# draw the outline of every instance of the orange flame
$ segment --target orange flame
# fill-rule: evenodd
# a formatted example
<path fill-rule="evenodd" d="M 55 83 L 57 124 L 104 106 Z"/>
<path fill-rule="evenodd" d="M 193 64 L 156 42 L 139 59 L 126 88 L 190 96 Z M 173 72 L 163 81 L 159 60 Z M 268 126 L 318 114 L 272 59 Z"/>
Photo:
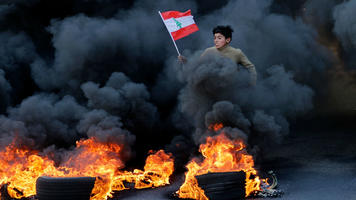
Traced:
<path fill-rule="evenodd" d="M 124 163 L 120 158 L 120 154 L 122 150 L 122 146 L 112 143 L 100 143 L 94 138 L 90 138 L 86 140 L 81 140 L 77 142 L 76 149 L 68 155 L 68 159 L 59 166 L 56 167 L 53 161 L 47 157 L 38 155 L 38 152 L 22 148 L 17 148 L 13 143 L 6 147 L 4 151 L 0 151 L 0 155 L 2 159 L 0 162 L 1 167 L 0 172 L 0 186 L 6 184 L 8 185 L 7 189 L 10 196 L 14 198 L 19 198 L 32 196 L 36 194 L 35 184 L 38 177 L 43 175 L 57 177 L 67 177 L 86 176 L 97 177 L 95 183 L 91 196 L 91 200 L 107 199 L 112 196 L 113 191 L 118 191 L 126 189 L 124 182 L 133 182 L 136 188 L 158 187 L 169 184 L 169 176 L 174 172 L 173 159 L 171 154 L 167 154 L 162 150 L 148 156 L 144 169 L 144 171 L 140 170 L 134 170 L 134 172 L 119 171 L 124 167 Z"/>
<path fill-rule="evenodd" d="M 209 125 L 209 129 L 212 130 L 214 130 L 216 132 L 223 128 L 223 124 L 221 123 L 215 123 L 217 124 L 213 124 Z"/>
<path fill-rule="evenodd" d="M 163 185 L 169 184 L 169 177 L 173 172 L 174 168 L 174 164 L 173 160 L 170 155 L 165 154 L 163 150 L 159 150 L 156 154 L 151 155 L 146 159 L 146 163 L 144 167 L 144 171 L 143 174 L 145 178 L 145 181 L 141 181 L 141 180 L 137 182 L 136 183 L 135 187 L 141 189 L 139 188 L 157 187 Z"/>
<path fill-rule="evenodd" d="M 188 171 L 186 174 L 185 181 L 177 192 L 180 198 L 186 198 L 202 200 L 206 200 L 208 199 L 201 188 L 199 187 L 195 176 L 205 174 L 209 172 L 220 172 L 243 171 L 246 173 L 246 197 L 255 191 L 261 190 L 260 185 L 261 181 L 257 175 L 257 172 L 254 168 L 254 164 L 253 157 L 247 153 L 243 140 L 237 139 L 232 140 L 228 138 L 224 132 L 214 137 L 207 137 L 205 144 L 201 144 L 199 150 L 203 154 L 204 159 L 201 163 L 195 159 L 189 162 L 187 166 Z M 256 178 L 251 179 L 253 174 Z M 222 127 L 213 125 L 212 127 Z"/>
<path fill-rule="evenodd" d="M 0 152 L 1 161 L 0 162 L 1 169 L 0 170 L 0 185 L 8 184 L 7 190 L 10 196 L 14 198 L 19 198 L 24 197 L 31 196 L 35 194 L 35 182 L 37 178 L 41 175 L 46 168 L 54 168 L 54 162 L 46 159 L 42 159 L 40 156 L 36 155 L 38 152 L 23 148 L 24 149 L 20 149 L 16 147 L 15 142 L 13 142 L 4 149 L 6 150 Z M 17 192 L 20 191 L 21 193 Z"/>
<path fill-rule="evenodd" d="M 121 187 L 125 181 L 130 182 L 135 184 L 135 188 L 139 189 L 155 187 L 163 186 L 169 184 L 169 176 L 173 173 L 174 167 L 174 161 L 171 154 L 167 154 L 162 150 L 160 150 L 154 154 L 149 155 L 147 159 L 146 158 L 146 163 L 144 167 L 144 171 L 136 169 L 132 172 L 125 172 L 119 175 L 114 178 L 114 188 L 118 188 L 115 190 L 120 190 L 120 186 Z"/>

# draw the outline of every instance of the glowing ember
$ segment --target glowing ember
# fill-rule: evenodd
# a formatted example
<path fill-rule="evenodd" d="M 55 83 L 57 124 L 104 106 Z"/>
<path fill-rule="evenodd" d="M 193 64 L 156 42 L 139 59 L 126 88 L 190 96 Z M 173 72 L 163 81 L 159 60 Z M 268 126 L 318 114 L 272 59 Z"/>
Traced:
<path fill-rule="evenodd" d="M 189 162 L 187 166 L 188 171 L 186 174 L 185 181 L 177 192 L 180 198 L 188 198 L 202 200 L 206 200 L 208 199 L 201 188 L 199 187 L 195 176 L 206 174 L 209 172 L 223 172 L 244 171 L 246 174 L 246 197 L 250 195 L 252 192 L 261 190 L 260 186 L 261 182 L 266 180 L 260 180 L 254 167 L 254 162 L 252 156 L 247 154 L 244 143 L 241 139 L 230 139 L 223 131 L 219 135 L 212 137 L 208 137 L 205 144 L 200 145 L 199 151 L 201 152 L 204 158 L 203 162 L 199 162 L 195 159 Z M 208 128 L 213 127 L 212 130 L 218 130 L 222 128 L 222 125 L 215 125 Z M 252 175 L 256 175 L 254 179 L 250 179 Z"/>
<path fill-rule="evenodd" d="M 223 124 L 221 123 L 216 123 L 218 124 L 213 124 L 209 125 L 209 129 L 211 130 L 214 130 L 216 132 L 223 128 Z"/>
<path fill-rule="evenodd" d="M 0 170 L 0 185 L 8 184 L 8 192 L 11 197 L 16 198 L 28 197 L 36 194 L 36 181 L 38 177 L 43 175 L 57 177 L 69 177 L 86 176 L 97 177 L 91 196 L 91 200 L 107 199 L 108 197 L 112 197 L 112 192 L 120 190 L 129 189 L 124 186 L 124 182 L 133 182 L 138 189 L 152 187 L 157 187 L 169 184 L 169 176 L 174 172 L 173 159 L 171 155 L 167 154 L 162 150 L 148 156 L 144 169 L 144 171 L 138 170 L 134 170 L 134 172 L 124 172 L 119 170 L 125 166 L 119 156 L 122 150 L 122 146 L 112 143 L 100 143 L 94 137 L 89 139 L 79 141 L 75 150 L 69 153 L 66 161 L 56 168 L 52 160 L 44 156 L 39 156 L 37 152 L 22 148 L 17 148 L 13 143 L 6 147 L 4 151 L 0 151 L 0 155 L 2 159 L 0 163 L 2 167 Z"/>

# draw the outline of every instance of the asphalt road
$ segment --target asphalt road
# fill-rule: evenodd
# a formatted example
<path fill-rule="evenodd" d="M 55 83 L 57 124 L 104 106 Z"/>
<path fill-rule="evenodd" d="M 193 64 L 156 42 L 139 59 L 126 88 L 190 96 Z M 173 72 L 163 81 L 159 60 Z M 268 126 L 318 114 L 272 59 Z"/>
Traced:
<path fill-rule="evenodd" d="M 284 140 L 282 144 L 271 150 L 270 156 L 266 157 L 266 162 L 277 174 L 279 181 L 279 187 L 285 194 L 279 199 L 294 200 L 312 199 L 331 200 L 356 200 L 356 129 L 351 127 L 337 126 L 322 123 L 315 127 L 302 129 L 292 132 L 290 136 Z"/>

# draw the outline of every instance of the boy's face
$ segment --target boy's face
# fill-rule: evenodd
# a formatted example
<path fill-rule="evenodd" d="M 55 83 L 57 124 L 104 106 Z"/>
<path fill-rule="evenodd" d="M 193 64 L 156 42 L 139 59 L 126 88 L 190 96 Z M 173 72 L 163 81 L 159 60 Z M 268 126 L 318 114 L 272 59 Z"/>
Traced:
<path fill-rule="evenodd" d="M 214 36 L 214 43 L 216 48 L 218 49 L 223 47 L 227 45 L 231 40 L 231 38 L 227 38 L 223 35 L 220 33 L 215 33 Z"/>

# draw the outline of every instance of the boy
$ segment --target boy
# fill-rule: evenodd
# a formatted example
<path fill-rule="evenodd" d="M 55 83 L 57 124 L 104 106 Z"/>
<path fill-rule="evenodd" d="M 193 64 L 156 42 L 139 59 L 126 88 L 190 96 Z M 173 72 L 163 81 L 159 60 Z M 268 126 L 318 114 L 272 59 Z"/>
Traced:
<path fill-rule="evenodd" d="M 230 59 L 234 61 L 235 63 L 243 65 L 249 71 L 251 79 L 250 84 L 251 82 L 251 86 L 256 84 L 257 74 L 254 66 L 240 49 L 232 48 L 229 44 L 231 41 L 232 37 L 232 33 L 233 31 L 230 26 L 218 26 L 213 29 L 214 41 L 215 46 L 206 49 L 201 56 L 202 57 L 213 54 L 217 54 Z M 178 56 L 179 61 L 184 62 L 182 63 L 186 62 L 186 58 L 182 56 Z"/>

